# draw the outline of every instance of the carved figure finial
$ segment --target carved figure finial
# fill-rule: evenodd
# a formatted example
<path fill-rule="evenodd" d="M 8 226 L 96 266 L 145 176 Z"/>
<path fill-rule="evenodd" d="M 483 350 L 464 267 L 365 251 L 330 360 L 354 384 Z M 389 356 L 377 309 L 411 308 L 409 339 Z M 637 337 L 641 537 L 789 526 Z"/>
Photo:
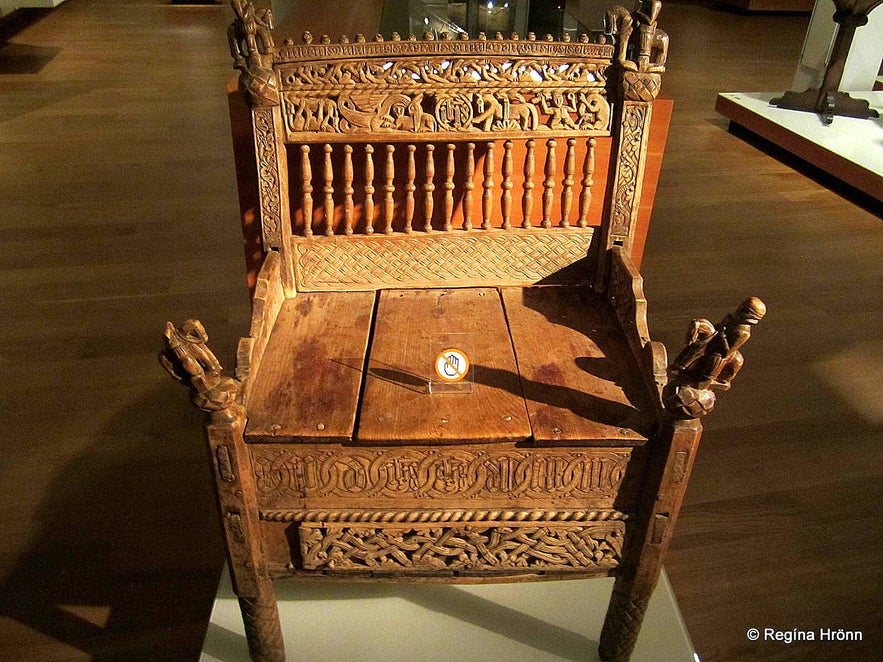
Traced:
<path fill-rule="evenodd" d="M 709 413 L 715 404 L 715 390 L 729 390 L 733 379 L 743 366 L 744 358 L 740 349 L 750 337 L 752 327 L 766 315 L 766 306 L 758 297 L 750 297 L 743 302 L 735 312 L 726 316 L 717 326 L 706 319 L 696 319 L 692 321 L 687 336 L 686 345 L 668 368 L 669 380 L 663 392 L 663 403 L 678 418 L 695 418 Z"/>
<path fill-rule="evenodd" d="M 637 0 L 636 8 L 632 13 L 620 6 L 614 7 L 605 14 L 605 32 L 614 38 L 617 44 L 617 58 L 621 65 L 630 70 L 634 71 L 658 73 L 664 71 L 668 48 L 668 35 L 657 27 L 657 20 L 662 4 L 660 0 Z"/>
<path fill-rule="evenodd" d="M 250 97 L 253 103 L 260 105 L 273 105 L 279 102 L 279 92 L 275 76 L 272 69 L 275 47 L 272 35 L 273 23 L 271 9 L 256 9 L 251 0 L 230 0 L 236 17 L 228 29 L 228 41 L 235 68 L 241 70 L 240 84 Z"/>
<path fill-rule="evenodd" d="M 168 321 L 164 333 L 164 348 L 159 355 L 159 361 L 168 373 L 178 381 L 190 387 L 192 393 L 191 399 L 197 407 L 207 412 L 224 414 L 235 405 L 240 383 L 222 375 L 222 368 L 215 355 L 207 346 L 208 336 L 201 322 L 197 320 L 187 320 L 179 327 Z"/>

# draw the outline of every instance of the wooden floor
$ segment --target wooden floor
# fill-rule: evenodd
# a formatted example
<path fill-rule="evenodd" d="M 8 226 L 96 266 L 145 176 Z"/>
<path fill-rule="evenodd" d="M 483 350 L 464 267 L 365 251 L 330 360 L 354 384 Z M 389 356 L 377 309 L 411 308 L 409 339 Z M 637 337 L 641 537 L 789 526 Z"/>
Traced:
<path fill-rule="evenodd" d="M 163 322 L 200 316 L 224 365 L 232 366 L 233 350 L 249 319 L 224 86 L 231 73 L 225 39 L 228 8 L 171 6 L 155 1 L 68 0 L 0 46 L 0 472 L 0 660 L 196 659 L 221 566 L 222 554 L 197 414 L 155 361 Z M 665 91 L 676 105 L 643 266 L 654 338 L 677 347 L 692 316 L 722 317 L 749 293 L 763 297 L 771 311 L 747 349 L 747 366 L 708 423 L 667 568 L 701 660 L 873 660 L 883 656 L 881 484 L 883 455 L 883 221 L 880 210 L 757 141 L 731 133 L 712 109 L 718 91 L 784 91 L 789 86 L 807 25 L 806 16 L 742 16 L 705 3 L 668 2 L 660 17 L 673 42 Z M 862 631 L 864 642 L 750 642 L 749 628 Z M 370 32 L 380 3 L 354 3 L 344 30 Z"/>

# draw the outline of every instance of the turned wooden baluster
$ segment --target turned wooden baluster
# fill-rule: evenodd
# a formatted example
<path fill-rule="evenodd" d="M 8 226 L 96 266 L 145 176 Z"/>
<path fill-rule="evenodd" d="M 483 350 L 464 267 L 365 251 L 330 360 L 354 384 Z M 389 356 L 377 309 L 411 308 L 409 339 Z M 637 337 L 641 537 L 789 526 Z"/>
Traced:
<path fill-rule="evenodd" d="M 394 161 L 393 156 L 395 149 L 394 145 L 389 144 L 386 148 L 387 152 L 386 165 L 386 172 L 385 176 L 386 182 L 384 187 L 385 195 L 383 206 L 384 219 L 385 223 L 384 231 L 387 235 L 392 233 L 392 227 L 394 211 L 394 198 L 393 196 L 395 189 L 393 182 L 394 176 Z"/>
<path fill-rule="evenodd" d="M 582 188 L 580 193 L 579 204 L 579 212 L 578 223 L 579 227 L 587 227 L 588 223 L 587 217 L 592 198 L 591 186 L 593 186 L 593 178 L 595 167 L 595 150 L 596 138 L 591 138 L 588 142 L 587 152 L 583 167 L 583 177 L 581 183 Z"/>
<path fill-rule="evenodd" d="M 491 229 L 491 219 L 493 203 L 493 193 L 492 191 L 494 183 L 493 177 L 494 171 L 494 160 L 493 156 L 494 142 L 488 142 L 483 171 L 484 176 L 482 184 L 484 191 L 482 197 L 482 229 L 487 230 Z"/>
<path fill-rule="evenodd" d="M 569 227 L 569 216 L 571 211 L 572 205 L 575 165 L 575 151 L 576 139 L 570 137 L 567 141 L 564 172 L 563 189 L 561 199 L 561 227 Z"/>
<path fill-rule="evenodd" d="M 556 141 L 550 138 L 547 142 L 547 151 L 545 163 L 545 178 L 543 182 L 542 211 L 542 228 L 550 228 L 552 224 L 551 217 L 552 208 L 554 197 L 554 191 L 555 183 L 554 176 L 556 164 Z"/>
<path fill-rule="evenodd" d="M 374 227 L 373 227 L 375 208 L 373 196 L 375 189 L 373 184 L 375 175 L 373 157 L 374 147 L 370 144 L 365 146 L 366 157 L 365 174 L 365 183 L 364 190 L 365 194 L 364 213 L 366 222 L 365 233 L 370 235 L 374 233 Z"/>
<path fill-rule="evenodd" d="M 522 204 L 523 219 L 522 224 L 522 228 L 531 228 L 531 223 L 530 218 L 533 206 L 533 190 L 534 188 L 533 177 L 535 173 L 535 142 L 532 138 L 526 141 L 526 152 L 524 164 L 524 176 Z"/>
<path fill-rule="evenodd" d="M 455 167 L 454 156 L 455 145 L 448 142 L 447 148 L 446 175 L 444 185 L 445 194 L 444 201 L 444 231 L 451 231 L 452 227 L 452 220 L 454 205 L 453 191 L 455 187 L 454 182 Z"/>
<path fill-rule="evenodd" d="M 467 153 L 463 205 L 463 229 L 469 230 L 473 229 L 472 216 L 473 195 L 475 170 L 474 151 L 475 145 L 470 141 L 467 145 Z"/>
<path fill-rule="evenodd" d="M 416 188 L 415 182 L 416 174 L 415 156 L 416 146 L 412 144 L 407 145 L 408 152 L 407 167 L 407 177 L 405 189 L 406 193 L 405 198 L 405 233 L 411 233 L 415 206 L 414 192 Z"/>
<path fill-rule="evenodd" d="M 353 171 L 352 154 L 353 150 L 352 146 L 348 144 L 344 146 L 344 165 L 343 169 L 344 183 L 344 206 L 343 206 L 345 226 L 345 235 L 353 235 L 353 215 L 354 211 L 353 194 L 354 193 L 353 182 L 354 175 Z"/>
<path fill-rule="evenodd" d="M 324 169 L 323 173 L 324 179 L 324 188 L 323 186 L 324 198 L 325 236 L 332 236 L 334 232 L 333 224 L 334 216 L 334 205 L 333 196 L 334 190 L 333 185 L 332 146 L 329 144 L 324 144 Z"/>
<path fill-rule="evenodd" d="M 435 172 L 434 157 L 433 155 L 435 146 L 431 144 L 426 144 L 426 180 L 424 186 L 424 213 L 425 219 L 424 228 L 426 232 L 431 232 L 432 228 L 431 224 L 434 206 L 433 193 L 435 189 L 434 180 Z"/>
<path fill-rule="evenodd" d="M 513 186 L 512 177 L 513 168 L 512 159 L 512 141 L 508 140 L 504 142 L 504 153 L 502 167 L 502 178 L 501 187 L 503 191 L 501 200 L 502 222 L 502 228 L 507 229 L 511 228 L 511 224 L 510 220 L 511 214 L 511 190 Z"/>
<path fill-rule="evenodd" d="M 312 223 L 313 218 L 312 179 L 312 171 L 309 157 L 310 151 L 309 145 L 301 145 L 301 152 L 302 195 L 303 194 L 302 202 L 304 230 L 304 235 L 308 237 L 313 236 Z"/>

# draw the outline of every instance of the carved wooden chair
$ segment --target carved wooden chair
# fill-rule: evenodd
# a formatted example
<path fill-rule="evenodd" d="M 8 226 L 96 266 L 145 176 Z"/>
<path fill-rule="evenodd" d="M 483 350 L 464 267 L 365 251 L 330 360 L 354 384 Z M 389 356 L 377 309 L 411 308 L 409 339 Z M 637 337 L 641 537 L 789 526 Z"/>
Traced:
<path fill-rule="evenodd" d="M 269 14 L 237 0 L 230 45 L 250 107 L 262 248 L 250 333 L 239 344 L 235 377 L 223 377 L 200 323 L 168 324 L 162 363 L 192 389 L 195 404 L 211 414 L 206 427 L 230 567 L 254 660 L 281 660 L 284 655 L 272 581 L 284 577 L 470 582 L 616 576 L 599 648 L 604 660 L 628 659 L 677 516 L 701 431 L 699 421 L 742 364 L 739 349 L 764 309 L 752 298 L 719 325 L 694 320 L 687 346 L 667 371 L 665 348 L 649 339 L 642 281 L 630 258 L 644 171 L 649 120 L 664 69 L 668 38 L 655 26 L 660 2 L 610 10 L 605 32 L 575 41 L 524 39 L 349 39 L 274 43 Z"/>

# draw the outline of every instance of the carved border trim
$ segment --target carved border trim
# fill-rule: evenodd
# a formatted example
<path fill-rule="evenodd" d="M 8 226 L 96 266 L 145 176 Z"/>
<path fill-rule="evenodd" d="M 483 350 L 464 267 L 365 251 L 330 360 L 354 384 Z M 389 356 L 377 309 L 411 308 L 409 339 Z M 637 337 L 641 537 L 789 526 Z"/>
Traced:
<path fill-rule="evenodd" d="M 430 523 L 478 521 L 516 522 L 619 521 L 628 519 L 629 514 L 614 510 L 562 510 L 558 511 L 540 510 L 396 510 L 388 511 L 365 509 L 352 509 L 348 510 L 259 510 L 260 519 L 264 521 L 289 523 L 298 522 L 349 522 L 372 523 Z"/>
<path fill-rule="evenodd" d="M 510 40 L 466 40 L 460 41 L 440 40 L 436 41 L 390 41 L 340 44 L 317 44 L 287 45 L 278 49 L 275 59 L 276 64 L 338 58 L 365 58 L 404 55 L 426 55 L 433 56 L 456 55 L 489 55 L 568 57 L 578 57 L 609 62 L 613 59 L 614 47 L 610 44 L 596 44 Z"/>

